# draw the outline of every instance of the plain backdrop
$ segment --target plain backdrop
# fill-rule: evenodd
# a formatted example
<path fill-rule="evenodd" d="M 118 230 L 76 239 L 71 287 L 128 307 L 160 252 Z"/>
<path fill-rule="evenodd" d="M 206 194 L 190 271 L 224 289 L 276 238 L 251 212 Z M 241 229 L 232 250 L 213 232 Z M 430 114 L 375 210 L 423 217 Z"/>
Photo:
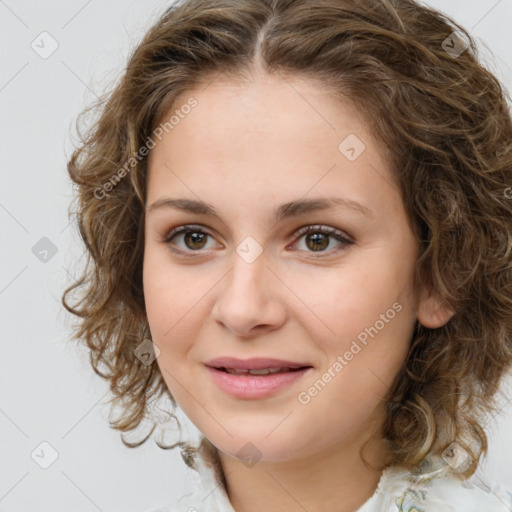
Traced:
<path fill-rule="evenodd" d="M 67 217 L 73 191 L 64 166 L 72 148 L 71 133 L 77 114 L 119 76 L 130 51 L 170 2 L 159 0 L 79 0 L 27 1 L 0 0 L 0 127 L 1 153 L 0 220 L 2 231 L 0 305 L 2 332 L 0 367 L 1 400 L 0 405 L 0 512 L 77 512 L 112 511 L 141 512 L 163 504 L 192 489 L 194 472 L 185 466 L 178 451 L 163 451 L 151 440 L 135 450 L 123 446 L 118 432 L 108 427 L 107 384 L 92 372 L 85 352 L 70 342 L 70 317 L 59 304 L 63 289 L 78 272 L 76 264 L 83 250 L 75 225 Z M 451 15 L 476 37 L 489 67 L 508 88 L 512 89 L 512 0 L 432 0 L 427 3 Z M 512 403 L 507 403 L 511 388 L 503 387 L 503 412 L 485 426 L 490 438 L 490 453 L 482 469 L 486 476 L 512 486 Z M 198 433 L 189 425 L 191 436 Z M 41 247 L 48 251 L 41 257 Z"/>

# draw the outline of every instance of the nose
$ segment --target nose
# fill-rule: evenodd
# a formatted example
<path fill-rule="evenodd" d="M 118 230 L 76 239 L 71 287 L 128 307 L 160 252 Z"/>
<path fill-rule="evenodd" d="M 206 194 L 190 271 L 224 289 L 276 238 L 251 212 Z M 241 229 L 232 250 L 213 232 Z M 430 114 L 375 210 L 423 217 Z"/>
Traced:
<path fill-rule="evenodd" d="M 283 299 L 280 294 L 285 287 L 272 270 L 268 267 L 263 253 L 253 262 L 249 263 L 235 253 L 233 267 L 226 277 L 221 282 L 219 294 L 213 308 L 214 319 L 224 327 L 240 337 L 247 338 L 277 329 L 285 322 L 287 314 Z"/>

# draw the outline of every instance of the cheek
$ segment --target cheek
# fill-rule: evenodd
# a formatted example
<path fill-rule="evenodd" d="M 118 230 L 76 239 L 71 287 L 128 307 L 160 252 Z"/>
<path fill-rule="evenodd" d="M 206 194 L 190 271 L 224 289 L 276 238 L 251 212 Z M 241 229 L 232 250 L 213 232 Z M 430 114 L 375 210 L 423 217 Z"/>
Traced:
<path fill-rule="evenodd" d="M 169 264 L 159 252 L 150 249 L 145 252 L 143 271 L 143 285 L 147 316 L 153 343 L 158 347 L 159 354 L 156 360 L 164 380 L 172 396 L 181 405 L 186 404 L 187 397 L 184 389 L 186 376 L 181 373 L 185 366 L 183 362 L 193 338 L 187 326 L 191 317 L 186 314 L 191 311 L 184 288 L 183 278 L 179 273 L 170 271 Z"/>
<path fill-rule="evenodd" d="M 168 313 L 173 310 L 168 306 L 172 301 L 173 290 L 177 288 L 167 281 L 169 281 L 165 275 L 160 266 L 153 261 L 149 254 L 145 256 L 143 271 L 143 281 L 144 297 L 147 315 L 150 328 L 154 341 L 160 340 L 163 336 L 167 327 L 171 325 L 171 319 Z"/>
<path fill-rule="evenodd" d="M 367 269 L 344 269 L 331 279 L 322 281 L 321 295 L 310 286 L 310 307 L 322 320 L 321 333 L 309 327 L 311 339 L 315 340 L 325 354 L 321 370 L 323 375 L 317 387 L 326 390 L 324 399 L 331 398 L 336 403 L 343 403 L 350 409 L 358 410 L 371 409 L 385 395 L 406 358 L 416 319 L 412 297 L 408 287 L 410 282 L 408 274 L 389 267 L 385 271 L 371 266 Z"/>
<path fill-rule="evenodd" d="M 187 303 L 183 280 L 179 273 L 171 271 L 168 263 L 160 253 L 166 251 L 157 251 L 150 248 L 145 251 L 143 270 L 143 284 L 146 312 L 153 342 L 157 345 L 161 353 L 158 363 L 168 359 L 169 352 L 179 351 L 180 340 L 187 340 L 187 336 L 183 336 L 180 318 L 186 317 Z"/>
<path fill-rule="evenodd" d="M 377 324 L 379 334 L 392 331 L 405 319 L 409 326 L 410 306 L 410 297 L 407 290 L 408 276 L 389 268 L 380 271 L 370 264 L 367 268 L 346 267 L 320 275 L 308 277 L 301 277 L 301 299 L 316 316 L 315 325 L 319 325 L 321 330 L 311 334 L 313 339 L 318 339 L 319 333 L 332 350 L 341 350 L 340 340 L 350 341 L 357 338 L 359 334 L 363 342 L 365 329 Z"/>
<path fill-rule="evenodd" d="M 206 312 L 210 306 L 208 292 L 214 284 L 196 274 L 197 270 L 192 266 L 179 267 L 171 265 L 165 250 L 149 248 L 145 255 L 143 269 L 143 284 L 146 308 L 146 312 L 153 341 L 160 351 L 160 355 L 157 360 L 159 366 L 171 392 L 179 394 L 179 386 L 170 375 L 176 378 L 178 382 L 183 382 L 190 378 L 187 374 L 187 368 L 194 356 L 193 349 L 203 325 Z"/>

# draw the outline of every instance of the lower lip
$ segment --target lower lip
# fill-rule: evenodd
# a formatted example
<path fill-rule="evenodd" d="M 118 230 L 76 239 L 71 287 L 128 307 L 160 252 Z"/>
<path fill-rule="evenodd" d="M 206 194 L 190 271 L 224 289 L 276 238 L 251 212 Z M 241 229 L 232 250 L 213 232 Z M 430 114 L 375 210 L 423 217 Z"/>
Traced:
<path fill-rule="evenodd" d="M 211 367 L 207 367 L 214 381 L 222 391 L 237 398 L 247 399 L 254 398 L 261 398 L 269 396 L 299 380 L 312 368 L 304 368 L 300 370 L 264 375 L 265 376 L 245 375 L 235 375 Z"/>

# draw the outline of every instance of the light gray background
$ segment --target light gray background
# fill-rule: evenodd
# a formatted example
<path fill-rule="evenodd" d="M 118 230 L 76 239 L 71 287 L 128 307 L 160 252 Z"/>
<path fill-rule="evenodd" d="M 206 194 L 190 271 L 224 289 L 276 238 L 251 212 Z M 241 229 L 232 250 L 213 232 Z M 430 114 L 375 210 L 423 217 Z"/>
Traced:
<path fill-rule="evenodd" d="M 135 450 L 124 447 L 117 432 L 108 428 L 107 384 L 91 371 L 86 354 L 69 341 L 70 317 L 60 306 L 60 297 L 76 267 L 82 248 L 75 226 L 70 224 L 66 213 L 73 192 L 64 167 L 72 149 L 70 135 L 77 113 L 119 75 L 131 49 L 169 3 L 165 1 L 75 0 L 49 2 L 0 0 L 0 125 L 1 155 L 0 220 L 2 228 L 0 295 L 2 335 L 0 425 L 0 511 L 82 512 L 105 511 L 141 512 L 165 503 L 193 488 L 192 473 L 182 461 L 178 451 L 163 451 L 151 440 Z M 511 91 L 512 85 L 512 0 L 432 0 L 427 3 L 451 15 L 477 37 L 489 67 Z M 512 488 L 512 406 L 509 402 L 502 415 L 486 426 L 492 446 L 482 470 L 489 479 L 498 479 Z M 49 32 L 60 46 L 48 59 L 42 59 L 30 46 L 43 30 Z M 32 248 L 42 237 L 50 238 L 58 252 L 44 264 L 32 253 Z M 58 459 L 47 469 L 42 469 L 30 455 L 38 448 L 40 462 L 52 451 L 39 444 L 46 441 L 58 452 Z M 511 388 L 507 385 L 502 400 L 504 405 Z M 198 434 L 193 426 L 189 426 L 191 435 Z"/>

